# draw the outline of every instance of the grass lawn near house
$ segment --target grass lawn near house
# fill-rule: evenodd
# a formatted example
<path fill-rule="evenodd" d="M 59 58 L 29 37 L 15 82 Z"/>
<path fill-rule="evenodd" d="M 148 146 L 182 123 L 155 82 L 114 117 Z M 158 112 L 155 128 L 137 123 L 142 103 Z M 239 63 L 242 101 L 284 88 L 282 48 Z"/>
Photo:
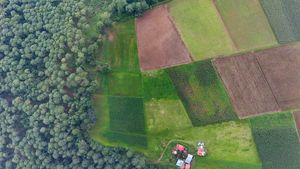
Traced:
<path fill-rule="evenodd" d="M 170 9 L 170 13 L 177 28 L 184 42 L 191 53 L 194 60 L 203 60 L 209 58 L 215 57 L 219 55 L 227 55 L 234 52 L 235 48 L 230 38 L 228 33 L 226 31 L 221 19 L 218 15 L 217 11 L 211 0 L 173 0 L 168 4 Z"/>
<path fill-rule="evenodd" d="M 276 45 L 277 41 L 270 26 L 262 8 L 261 7 L 259 0 L 211 0 L 214 1 L 218 10 L 219 11 L 224 22 L 233 41 L 239 50 L 251 50 L 259 48 L 268 47 Z"/>

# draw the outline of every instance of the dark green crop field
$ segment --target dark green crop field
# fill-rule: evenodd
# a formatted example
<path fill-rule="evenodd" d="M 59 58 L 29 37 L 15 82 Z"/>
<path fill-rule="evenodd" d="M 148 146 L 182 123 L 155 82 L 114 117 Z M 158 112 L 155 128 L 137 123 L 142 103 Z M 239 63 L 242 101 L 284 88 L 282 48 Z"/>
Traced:
<path fill-rule="evenodd" d="M 145 121 L 144 110 L 143 101 L 141 98 L 125 97 L 120 97 L 110 96 L 109 99 L 109 108 L 110 114 L 109 112 L 110 120 L 110 130 L 122 132 L 126 132 L 140 134 L 144 134 L 146 133 L 145 128 Z"/>
<path fill-rule="evenodd" d="M 237 119 L 236 115 L 231 104 L 229 97 L 223 85 L 215 71 L 211 62 L 212 61 L 207 60 L 187 65 L 184 65 L 168 69 L 168 73 L 174 84 L 178 93 L 178 94 L 182 101 L 184 106 L 188 113 L 193 125 L 197 126 L 209 124 L 219 122 L 232 120 Z"/>
<path fill-rule="evenodd" d="M 147 146 L 147 136 L 145 135 L 138 135 L 126 133 L 119 132 L 107 131 L 102 134 L 106 137 L 106 138 L 115 143 L 130 145 L 131 146 L 141 148 L 146 148 Z"/>
<path fill-rule="evenodd" d="M 254 138 L 260 158 L 262 161 L 263 169 L 300 169 L 300 144 L 299 140 L 295 126 L 293 117 L 291 113 L 278 113 L 280 114 L 266 115 L 250 119 L 253 134 Z"/>
<path fill-rule="evenodd" d="M 263 7 L 271 25 L 277 38 L 280 43 L 285 43 L 293 41 L 297 41 L 300 40 L 300 20 L 299 22 L 300 14 L 300 1 L 298 0 L 261 0 L 261 3 Z"/>

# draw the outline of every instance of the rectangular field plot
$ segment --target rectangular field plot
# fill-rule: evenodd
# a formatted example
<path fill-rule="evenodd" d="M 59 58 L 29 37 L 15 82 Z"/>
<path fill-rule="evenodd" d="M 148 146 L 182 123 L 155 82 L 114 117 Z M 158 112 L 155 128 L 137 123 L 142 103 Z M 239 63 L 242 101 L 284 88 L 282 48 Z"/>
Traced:
<path fill-rule="evenodd" d="M 192 127 L 192 124 L 180 100 L 178 99 L 161 99 L 157 100 L 152 100 L 145 102 L 145 111 L 147 118 L 147 127 L 150 134 L 154 134 L 155 135 L 162 132 L 167 132 L 171 131 L 185 128 L 190 127 Z"/>
<path fill-rule="evenodd" d="M 298 0 L 261 0 L 262 5 L 268 18 L 273 29 L 276 35 L 279 42 L 283 43 L 300 40 L 300 21 L 299 23 L 300 14 L 299 9 L 300 11 L 300 1 Z"/>
<path fill-rule="evenodd" d="M 143 70 L 153 70 L 157 69 L 185 63 L 191 62 L 190 54 L 189 53 L 181 39 L 175 27 L 170 19 L 167 7 L 162 5 L 162 6 L 157 7 L 150 11 L 146 12 L 143 16 L 136 19 L 136 28 L 138 40 L 138 49 L 140 60 L 140 65 Z"/>
<path fill-rule="evenodd" d="M 124 96 L 137 96 L 141 97 L 143 96 L 142 79 L 141 75 L 138 73 L 110 73 L 107 78 L 108 80 L 108 93 L 109 95 Z"/>
<path fill-rule="evenodd" d="M 276 113 L 278 114 L 266 115 L 250 119 L 253 134 L 254 138 L 262 163 L 263 169 L 284 169 L 282 168 L 291 169 L 296 169 L 300 168 L 300 144 L 298 136 L 296 131 L 294 122 L 293 117 L 291 113 Z"/>
<path fill-rule="evenodd" d="M 193 125 L 197 126 L 236 119 L 237 118 L 225 89 L 218 77 L 210 61 L 203 61 L 196 63 L 175 67 L 167 70 L 175 86 L 179 96 L 182 101 L 185 108 L 188 113 Z"/>
<path fill-rule="evenodd" d="M 109 63 L 113 71 L 139 72 L 140 71 L 138 58 L 137 41 L 135 31 L 135 26 L 134 21 L 132 18 L 131 20 L 124 22 L 114 24 L 111 30 L 107 31 L 108 36 L 106 40 L 105 40 L 101 49 L 100 60 L 101 61 Z"/>
<path fill-rule="evenodd" d="M 229 33 L 234 43 L 239 50 L 247 50 L 251 49 L 260 48 L 273 45 L 277 43 L 276 39 L 268 22 L 263 10 L 262 9 L 259 0 L 213 0 L 215 3 L 217 8 L 221 15 Z"/>
<path fill-rule="evenodd" d="M 202 60 L 220 55 L 224 55 L 234 52 L 235 48 L 223 24 L 221 19 L 216 10 L 211 0 L 174 0 L 169 3 L 170 13 L 177 28 L 183 40 L 187 46 L 192 55 L 195 60 Z"/>
<path fill-rule="evenodd" d="M 115 131 L 121 132 L 125 132 L 139 134 L 144 134 L 146 133 L 145 128 L 146 128 L 144 111 L 143 101 L 141 98 L 125 97 L 120 97 L 110 96 L 109 99 L 109 108 L 110 114 L 109 112 L 110 124 L 110 130 Z"/>
<path fill-rule="evenodd" d="M 300 63 L 300 44 L 299 43 L 290 45 L 273 48 L 257 52 L 255 54 L 263 71 L 268 82 L 275 96 L 280 107 L 284 110 L 295 109 L 300 108 L 300 69 L 299 71 Z"/>
<path fill-rule="evenodd" d="M 142 77 L 144 92 L 144 98 L 145 100 L 158 99 L 178 99 L 177 93 L 175 88 L 170 78 L 167 73 L 163 70 L 158 70 L 160 71 L 150 71 L 144 72 L 142 73 Z"/>
<path fill-rule="evenodd" d="M 246 117 L 251 115 L 255 115 L 260 113 L 267 112 L 279 111 L 279 107 L 273 94 L 266 80 L 257 60 L 255 56 L 251 54 L 245 54 L 238 56 L 233 57 L 219 58 L 214 61 L 214 63 L 229 93 L 233 102 L 233 104 L 237 112 L 240 117 Z"/>

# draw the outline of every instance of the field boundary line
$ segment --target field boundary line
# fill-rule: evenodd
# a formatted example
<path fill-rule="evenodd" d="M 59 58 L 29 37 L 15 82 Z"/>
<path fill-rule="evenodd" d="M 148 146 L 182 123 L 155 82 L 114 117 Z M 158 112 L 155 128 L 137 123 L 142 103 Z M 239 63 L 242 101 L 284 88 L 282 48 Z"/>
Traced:
<path fill-rule="evenodd" d="M 298 139 L 300 140 L 300 129 L 298 127 L 296 117 L 296 113 L 300 113 L 299 111 L 297 111 L 299 112 L 296 111 L 292 112 L 295 129 L 297 130 Z"/>
<path fill-rule="evenodd" d="M 231 43 L 231 47 L 232 46 L 234 50 L 238 50 L 238 46 L 237 44 L 232 37 L 233 37 L 226 25 L 224 20 L 220 12 L 220 11 L 217 6 L 216 1 L 217 0 L 211 0 L 212 4 L 212 5 L 214 8 L 216 12 L 217 16 L 221 21 L 225 31 L 229 38 Z"/>
<path fill-rule="evenodd" d="M 170 22 L 176 33 L 180 39 L 180 40 L 184 47 L 188 52 L 190 60 L 190 64 L 192 62 L 194 62 L 194 60 L 192 56 L 190 51 L 187 46 L 184 42 L 181 35 L 178 30 L 177 28 L 174 20 L 170 14 L 170 11 L 168 6 L 166 5 L 163 6 L 165 7 L 167 11 L 167 15 L 168 19 Z"/>
<path fill-rule="evenodd" d="M 263 70 L 261 65 L 258 59 L 258 55 L 257 57 L 256 53 L 252 53 L 252 54 L 254 57 L 257 63 L 259 68 L 262 73 L 263 77 L 265 80 L 268 86 L 269 87 L 272 94 L 277 105 L 279 109 L 280 112 L 281 110 L 281 106 L 280 106 L 278 101 L 270 84 L 266 76 L 264 71 Z"/>

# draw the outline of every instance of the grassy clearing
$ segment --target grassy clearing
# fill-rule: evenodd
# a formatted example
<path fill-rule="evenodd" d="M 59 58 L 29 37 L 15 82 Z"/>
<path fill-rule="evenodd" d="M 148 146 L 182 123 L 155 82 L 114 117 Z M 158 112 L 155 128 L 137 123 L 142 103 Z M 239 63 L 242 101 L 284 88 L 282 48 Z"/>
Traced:
<path fill-rule="evenodd" d="M 153 136 L 149 136 L 148 144 L 153 154 L 145 154 L 151 157 L 159 157 L 159 153 L 162 151 L 164 146 L 168 141 L 173 139 L 178 140 L 184 140 L 184 142 L 190 145 L 195 146 L 198 141 L 201 140 L 205 142 L 208 150 L 208 155 L 203 160 L 217 160 L 228 161 L 258 165 L 261 164 L 257 154 L 255 145 L 252 138 L 251 131 L 249 125 L 247 121 L 238 121 L 234 122 L 232 121 L 213 125 L 209 125 L 204 127 L 192 127 L 179 130 L 172 132 L 157 134 Z"/>
<path fill-rule="evenodd" d="M 225 121 L 233 120 L 237 118 L 225 89 L 214 69 L 211 62 L 208 60 L 187 65 L 184 65 L 168 69 L 168 72 L 171 78 L 186 109 L 192 122 L 196 126 L 203 125 Z"/>
<path fill-rule="evenodd" d="M 159 100 L 152 100 L 145 102 L 145 110 L 147 118 L 148 132 L 152 134 L 159 133 L 163 132 L 163 133 L 180 129 L 189 127 L 193 127 L 190 120 L 180 100 L 179 99 L 175 100 L 174 99 L 170 100 L 166 99 L 161 99 Z"/>
<path fill-rule="evenodd" d="M 108 87 L 109 95 L 126 96 L 137 96 L 142 97 L 143 95 L 143 89 L 141 83 L 142 85 L 141 75 L 137 73 L 122 73 L 118 72 L 120 73 L 110 73 L 107 78 L 108 80 Z"/>
<path fill-rule="evenodd" d="M 297 41 L 300 40 L 300 24 L 299 19 L 300 15 L 299 11 L 300 7 L 300 1 L 296 0 L 261 0 L 261 3 L 263 7 L 271 25 L 277 37 L 277 38 L 280 43 L 285 43 L 293 41 Z"/>
<path fill-rule="evenodd" d="M 107 62 L 111 65 L 112 70 L 115 72 L 140 72 L 139 65 L 137 47 L 137 42 L 136 37 L 134 20 L 130 18 L 130 20 L 113 25 L 113 28 L 109 31 L 108 32 L 108 36 L 107 40 L 104 41 L 101 50 L 100 60 Z"/>
<path fill-rule="evenodd" d="M 217 7 L 230 34 L 238 49 L 242 50 L 246 50 L 258 48 L 275 45 L 277 42 L 275 37 L 265 15 L 260 5 L 259 0 L 238 0 L 240 1 L 232 0 L 214 0 Z"/>
<path fill-rule="evenodd" d="M 174 0 L 169 3 L 170 8 L 170 12 L 175 22 L 175 24 L 184 41 L 192 55 L 195 60 L 201 60 L 213 57 L 219 55 L 223 55 L 231 53 L 234 51 L 234 47 L 233 47 L 229 36 L 225 30 L 221 20 L 217 14 L 217 12 L 211 0 Z"/>
<path fill-rule="evenodd" d="M 280 113 L 278 114 L 266 115 L 257 117 L 250 119 L 253 134 L 255 142 L 257 146 L 258 152 L 262 161 L 263 169 L 283 169 L 281 168 L 295 169 L 300 168 L 300 145 L 292 114 L 290 113 Z"/>
<path fill-rule="evenodd" d="M 178 99 L 177 93 L 175 88 L 171 80 L 168 75 L 164 70 L 159 70 L 161 71 L 153 71 L 143 72 L 142 75 L 144 92 L 144 96 L 145 100 L 156 99 Z"/>
<path fill-rule="evenodd" d="M 110 121 L 110 129 L 114 131 L 125 132 L 140 134 L 144 134 L 146 133 L 145 128 L 146 127 L 145 120 L 143 101 L 141 98 L 124 97 L 120 97 L 110 96 L 109 99 L 109 107 L 110 115 L 109 113 Z"/>

